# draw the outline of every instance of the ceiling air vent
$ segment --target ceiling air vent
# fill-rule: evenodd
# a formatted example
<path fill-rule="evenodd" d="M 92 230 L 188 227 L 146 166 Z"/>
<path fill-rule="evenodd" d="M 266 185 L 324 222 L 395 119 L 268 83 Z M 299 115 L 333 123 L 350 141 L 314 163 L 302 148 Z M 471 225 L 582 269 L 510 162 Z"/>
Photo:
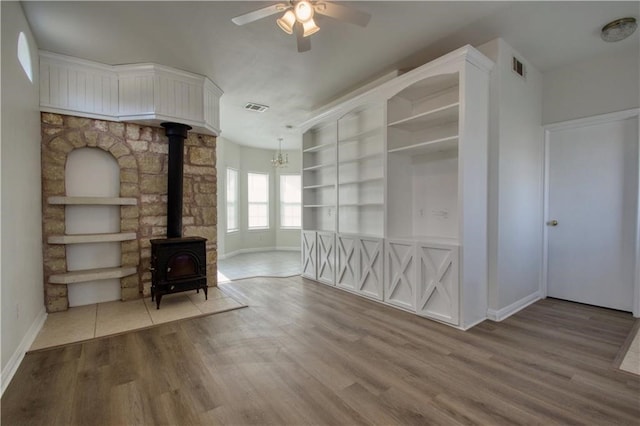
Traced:
<path fill-rule="evenodd" d="M 523 63 L 515 57 L 513 57 L 512 60 L 512 70 L 517 74 L 524 78 L 526 75 L 525 67 Z"/>
<path fill-rule="evenodd" d="M 248 102 L 244 107 L 244 109 L 251 111 L 258 112 L 262 112 L 266 111 L 269 107 L 265 105 L 258 104 L 250 102 Z"/>

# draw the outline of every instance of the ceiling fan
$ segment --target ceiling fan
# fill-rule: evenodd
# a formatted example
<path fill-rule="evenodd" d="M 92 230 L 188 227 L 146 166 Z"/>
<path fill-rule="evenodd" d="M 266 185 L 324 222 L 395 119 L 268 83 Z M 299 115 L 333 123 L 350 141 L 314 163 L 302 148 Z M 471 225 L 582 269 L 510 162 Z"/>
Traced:
<path fill-rule="evenodd" d="M 244 25 L 277 13 L 285 12 L 276 22 L 281 29 L 288 34 L 296 33 L 298 52 L 305 52 L 311 49 L 309 36 L 320 30 L 313 18 L 315 13 L 346 22 L 365 27 L 372 16 L 368 13 L 334 3 L 320 0 L 291 0 L 286 2 L 274 4 L 236 17 L 231 20 L 237 25 Z"/>

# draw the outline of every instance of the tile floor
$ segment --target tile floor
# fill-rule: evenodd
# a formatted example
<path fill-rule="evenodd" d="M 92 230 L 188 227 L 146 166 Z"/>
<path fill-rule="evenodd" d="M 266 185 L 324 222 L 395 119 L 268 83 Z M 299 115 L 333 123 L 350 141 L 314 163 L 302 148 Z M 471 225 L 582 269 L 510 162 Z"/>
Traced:
<path fill-rule="evenodd" d="M 116 301 L 71 308 L 67 311 L 48 315 L 46 322 L 29 350 L 33 351 L 130 331 L 176 320 L 225 311 L 246 306 L 241 304 L 225 294 L 218 288 L 210 288 L 208 300 L 204 301 L 204 296 L 195 292 L 167 295 L 163 297 L 160 311 L 155 309 L 155 304 L 148 298 L 125 302 Z M 227 282 L 233 280 L 258 276 L 285 277 L 300 274 L 300 251 L 266 251 L 253 253 L 240 254 L 218 262 L 218 282 Z"/>
<path fill-rule="evenodd" d="M 213 287 L 208 289 L 208 300 L 204 300 L 204 293 L 188 292 L 163 296 L 159 311 L 149 297 L 126 302 L 116 301 L 71 308 L 64 312 L 49 314 L 42 328 L 31 347 L 31 351 L 72 343 L 134 330 L 172 321 L 226 311 L 247 306 L 233 299 L 218 288 Z"/>
<path fill-rule="evenodd" d="M 294 275 L 299 275 L 301 272 L 301 255 L 300 251 L 266 251 L 262 252 L 248 253 L 239 254 L 223 260 L 218 260 L 218 282 L 226 282 L 238 279 L 261 276 L 272 277 L 286 277 Z"/>
<path fill-rule="evenodd" d="M 638 328 L 635 336 L 631 343 L 623 360 L 619 368 L 625 371 L 640 375 L 640 328 Z"/>

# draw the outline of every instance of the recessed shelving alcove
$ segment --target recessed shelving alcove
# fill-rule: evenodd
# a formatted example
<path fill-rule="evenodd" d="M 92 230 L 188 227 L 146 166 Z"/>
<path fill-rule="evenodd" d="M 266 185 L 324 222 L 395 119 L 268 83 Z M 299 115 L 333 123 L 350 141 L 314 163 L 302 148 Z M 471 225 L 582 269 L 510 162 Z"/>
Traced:
<path fill-rule="evenodd" d="M 137 205 L 137 199 L 120 197 L 120 168 L 115 158 L 109 153 L 97 148 L 81 148 L 70 152 L 67 158 L 65 170 L 65 196 L 51 196 L 46 201 L 52 205 L 63 205 L 65 209 L 65 234 L 49 235 L 46 241 L 50 244 L 63 245 L 66 253 L 66 272 L 49 275 L 49 284 L 67 284 L 69 307 L 77 306 L 121 299 L 119 279 L 137 273 L 137 267 L 121 267 L 121 257 L 120 242 L 134 240 L 138 237 L 135 232 L 120 232 L 120 205 Z"/>

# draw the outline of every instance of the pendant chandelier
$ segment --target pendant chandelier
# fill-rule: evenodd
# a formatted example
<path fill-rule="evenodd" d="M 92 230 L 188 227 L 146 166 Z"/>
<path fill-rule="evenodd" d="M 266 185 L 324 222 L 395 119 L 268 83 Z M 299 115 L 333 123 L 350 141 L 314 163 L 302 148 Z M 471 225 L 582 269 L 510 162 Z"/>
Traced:
<path fill-rule="evenodd" d="M 281 146 L 283 139 L 279 137 L 279 147 L 277 153 L 275 153 L 271 161 L 272 166 L 275 168 L 282 168 L 287 167 L 288 163 L 288 154 L 283 154 L 282 151 Z"/>

